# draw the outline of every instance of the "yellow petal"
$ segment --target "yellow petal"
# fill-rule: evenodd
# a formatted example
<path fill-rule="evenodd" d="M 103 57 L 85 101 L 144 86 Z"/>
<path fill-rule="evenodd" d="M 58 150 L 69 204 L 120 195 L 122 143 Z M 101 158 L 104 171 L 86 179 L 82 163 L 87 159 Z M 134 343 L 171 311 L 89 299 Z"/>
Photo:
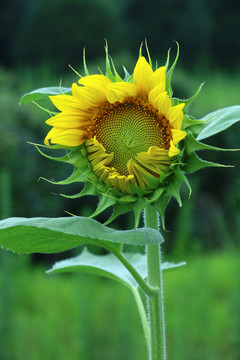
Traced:
<path fill-rule="evenodd" d="M 73 84 L 72 87 L 72 91 L 76 97 L 85 103 L 86 108 L 91 107 L 97 107 L 104 103 L 106 100 L 106 90 L 107 89 L 96 86 L 93 87 L 89 86 L 77 86 L 77 84 Z"/>
<path fill-rule="evenodd" d="M 75 83 L 73 90 L 72 88 L 72 90 L 75 96 L 86 102 L 92 106 L 98 106 L 104 102 L 106 101 L 106 85 L 112 82 L 104 75 L 96 74 L 98 75 L 92 75 L 83 77 L 77 82 L 81 85 L 77 87 Z"/>
<path fill-rule="evenodd" d="M 85 132 L 79 129 L 70 129 L 66 130 L 55 128 L 53 128 L 47 135 L 44 141 L 46 145 L 57 144 L 59 145 L 72 147 L 80 145 L 86 140 L 86 137 Z"/>
<path fill-rule="evenodd" d="M 180 142 L 180 141 L 186 137 L 187 133 L 187 132 L 175 129 L 173 129 L 171 130 L 172 136 L 172 140 L 174 145 L 175 145 Z"/>
<path fill-rule="evenodd" d="M 67 111 L 65 111 L 51 118 L 46 121 L 47 124 L 59 128 L 63 129 L 80 128 L 83 126 L 85 126 L 89 125 L 91 121 L 90 118 L 83 113 L 79 112 Z"/>
<path fill-rule="evenodd" d="M 166 83 L 166 66 L 163 66 L 159 68 L 152 74 L 152 81 L 151 79 L 152 84 L 152 88 L 156 87 L 157 85 L 162 84 L 163 91 L 165 91 Z"/>
<path fill-rule="evenodd" d="M 130 83 L 126 82 L 115 82 L 117 83 L 112 83 L 108 85 L 107 86 L 106 95 L 108 102 L 113 103 L 117 101 L 121 102 L 127 98 L 130 97 L 139 95 L 138 94 L 138 90 L 135 84 Z"/>
<path fill-rule="evenodd" d="M 171 157 L 175 156 L 180 153 L 180 150 L 175 147 L 175 145 L 174 145 L 172 140 L 170 140 L 170 146 L 168 154 L 170 158 Z"/>
<path fill-rule="evenodd" d="M 170 108 L 169 108 L 167 113 L 166 116 L 168 120 L 172 127 L 178 130 L 180 130 L 182 127 L 183 114 L 182 110 L 186 104 L 182 103 Z"/>
<path fill-rule="evenodd" d="M 55 96 L 51 96 L 49 97 L 53 104 L 61 111 L 70 111 L 68 110 L 76 111 L 80 110 L 87 111 L 88 109 L 88 105 L 86 105 L 86 104 L 75 97 L 70 95 L 59 95 Z"/>
<path fill-rule="evenodd" d="M 135 181 L 134 180 L 134 176 L 132 175 L 124 176 L 126 175 L 121 175 L 116 172 L 117 173 L 114 173 L 108 177 L 107 182 L 113 187 L 119 191 L 123 192 L 130 193 L 130 188 L 129 183 L 135 184 L 137 182 Z"/>
<path fill-rule="evenodd" d="M 93 139 L 87 140 L 85 145 L 86 145 L 87 152 L 89 153 L 89 160 L 90 160 L 93 167 L 94 172 L 109 164 L 112 160 L 114 155 L 113 152 L 109 154 L 106 151 L 102 144 L 100 144 L 96 138 L 95 136 Z"/>
<path fill-rule="evenodd" d="M 167 93 L 168 92 L 164 92 L 160 94 L 157 101 L 158 101 L 158 109 L 159 113 L 166 116 L 166 115 L 168 111 L 170 107 L 171 109 L 172 103 L 172 102 L 170 98 Z"/>
<path fill-rule="evenodd" d="M 165 89 L 164 85 L 165 84 L 161 83 L 160 84 L 154 87 L 150 92 L 148 96 L 149 103 L 150 102 L 153 106 L 154 108 L 158 109 L 159 100 L 159 96 Z"/>
<path fill-rule="evenodd" d="M 152 79 L 153 72 L 151 67 L 148 63 L 145 58 L 141 56 L 138 60 L 133 73 L 134 77 L 134 82 L 137 86 L 141 95 L 147 97 L 152 87 L 151 79 Z"/>
<path fill-rule="evenodd" d="M 105 89 L 107 84 L 111 83 L 111 79 L 110 81 L 106 76 L 98 74 L 94 75 L 91 75 L 83 77 L 77 82 L 80 84 L 86 86 L 94 87 L 98 89 Z"/>

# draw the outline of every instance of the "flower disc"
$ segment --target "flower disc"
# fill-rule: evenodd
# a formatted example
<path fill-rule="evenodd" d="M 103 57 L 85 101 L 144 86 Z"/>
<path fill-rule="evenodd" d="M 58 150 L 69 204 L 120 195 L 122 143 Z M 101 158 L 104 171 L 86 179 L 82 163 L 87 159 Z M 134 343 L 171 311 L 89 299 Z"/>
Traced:
<path fill-rule="evenodd" d="M 107 104 L 96 116 L 95 132 L 96 138 L 103 146 L 106 150 L 107 153 L 114 153 L 113 159 L 109 165 L 115 168 L 120 175 L 128 175 L 127 163 L 130 159 L 134 159 L 137 154 L 148 151 L 149 147 L 156 146 L 169 150 L 171 136 L 171 132 L 169 122 L 162 116 L 148 103 L 138 98 L 128 98 L 122 103 L 117 102 L 113 104 Z"/>

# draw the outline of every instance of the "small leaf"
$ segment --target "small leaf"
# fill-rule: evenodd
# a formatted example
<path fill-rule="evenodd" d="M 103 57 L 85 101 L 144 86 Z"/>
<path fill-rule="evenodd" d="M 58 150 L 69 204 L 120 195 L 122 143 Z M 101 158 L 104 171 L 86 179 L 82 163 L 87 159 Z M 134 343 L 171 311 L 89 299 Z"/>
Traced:
<path fill-rule="evenodd" d="M 137 245 L 154 244 L 162 242 L 162 238 L 160 233 L 154 229 L 142 228 L 132 230 L 120 231 L 109 228 L 94 220 L 89 218 L 74 216 L 76 217 L 48 218 L 11 218 L 0 221 L 0 247 L 19 253 L 54 253 L 68 250 L 81 245 L 87 243 L 104 247 L 108 249 L 122 243 Z"/>
<path fill-rule="evenodd" d="M 20 100 L 20 105 L 22 105 L 30 102 L 39 100 L 44 98 L 48 98 L 50 96 L 65 94 L 71 94 L 71 88 L 61 87 L 48 87 L 46 88 L 42 88 L 34 90 L 31 92 L 24 94 Z"/>
<path fill-rule="evenodd" d="M 240 121 L 240 104 L 235 106 L 228 107 L 209 114 L 202 118 L 201 121 L 205 121 L 209 119 L 211 119 L 209 121 L 205 123 L 205 126 L 204 126 L 202 131 L 198 134 L 197 139 L 197 140 L 201 140 L 207 138 L 223 131 L 239 121 Z"/>

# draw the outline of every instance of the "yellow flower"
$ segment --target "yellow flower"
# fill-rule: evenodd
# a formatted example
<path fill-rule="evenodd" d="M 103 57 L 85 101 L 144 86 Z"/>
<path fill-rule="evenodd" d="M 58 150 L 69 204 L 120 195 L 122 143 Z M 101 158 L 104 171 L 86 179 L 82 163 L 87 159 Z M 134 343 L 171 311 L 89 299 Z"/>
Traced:
<path fill-rule="evenodd" d="M 46 136 L 45 144 L 49 146 L 55 144 L 71 148 L 76 147 L 84 143 L 87 151 L 87 155 L 93 171 L 102 181 L 118 191 L 131 194 L 131 189 L 138 187 L 146 191 L 156 188 L 156 179 L 160 179 L 167 172 L 175 157 L 180 151 L 177 144 L 188 134 L 182 128 L 184 102 L 174 106 L 166 90 L 166 68 L 163 66 L 154 71 L 144 57 L 140 56 L 135 67 L 133 75 L 133 82 L 123 81 L 113 82 L 104 75 L 90 75 L 83 77 L 77 83 L 72 84 L 72 95 L 59 95 L 50 97 L 51 101 L 61 112 L 46 122 L 53 127 Z"/>

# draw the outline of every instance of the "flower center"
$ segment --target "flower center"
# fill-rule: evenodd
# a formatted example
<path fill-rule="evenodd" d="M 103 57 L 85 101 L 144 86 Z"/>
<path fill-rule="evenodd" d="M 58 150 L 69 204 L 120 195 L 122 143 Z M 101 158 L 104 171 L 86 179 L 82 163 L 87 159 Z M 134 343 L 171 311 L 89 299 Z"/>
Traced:
<path fill-rule="evenodd" d="M 154 109 L 150 103 L 140 98 L 126 98 L 123 103 L 117 102 L 113 104 L 109 103 L 101 108 L 100 112 L 94 117 L 95 128 L 94 132 L 97 139 L 104 147 L 107 153 L 114 153 L 114 157 L 109 166 L 114 167 L 120 175 L 128 175 L 127 163 L 130 159 L 134 159 L 137 154 L 148 151 L 151 146 L 159 146 L 160 148 L 169 149 L 171 136 L 171 129 L 168 120 Z"/>

